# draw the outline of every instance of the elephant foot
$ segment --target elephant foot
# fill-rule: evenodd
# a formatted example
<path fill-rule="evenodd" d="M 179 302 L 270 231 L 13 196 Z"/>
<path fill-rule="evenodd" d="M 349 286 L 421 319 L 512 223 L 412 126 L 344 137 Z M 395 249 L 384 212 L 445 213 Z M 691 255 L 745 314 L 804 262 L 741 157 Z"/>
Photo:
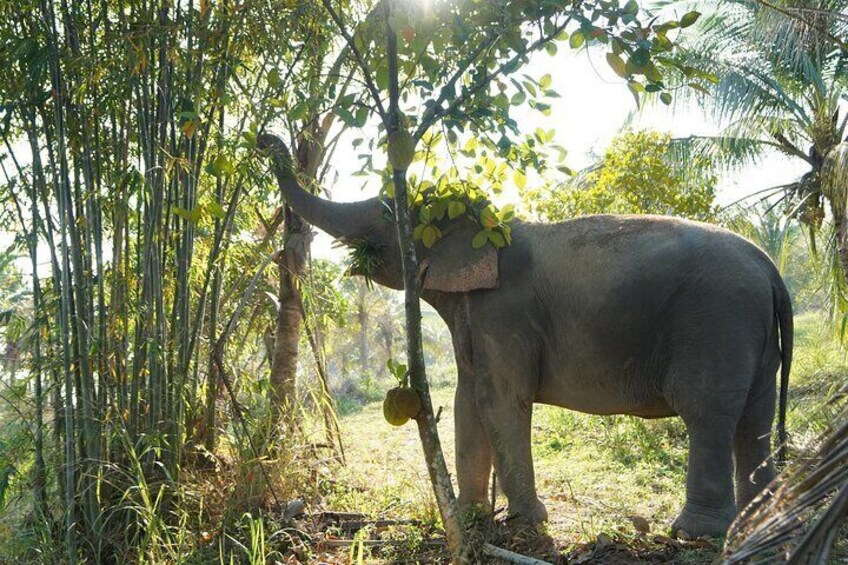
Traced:
<path fill-rule="evenodd" d="M 545 522 L 548 518 L 548 514 L 545 506 L 538 498 L 534 497 L 532 501 L 527 503 L 509 504 L 509 517 L 519 517 L 533 524 Z"/>
<path fill-rule="evenodd" d="M 704 536 L 714 537 L 726 535 L 727 530 L 736 515 L 735 507 L 722 510 L 709 509 L 687 504 L 673 523 L 671 529 L 672 537 L 679 539 L 692 540 Z"/>

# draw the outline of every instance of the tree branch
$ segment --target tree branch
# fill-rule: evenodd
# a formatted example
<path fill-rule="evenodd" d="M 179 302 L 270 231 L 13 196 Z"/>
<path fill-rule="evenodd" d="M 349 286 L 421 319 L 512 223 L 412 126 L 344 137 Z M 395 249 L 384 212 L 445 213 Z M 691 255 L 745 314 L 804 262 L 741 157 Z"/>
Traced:
<path fill-rule="evenodd" d="M 503 64 L 493 73 L 488 75 L 471 86 L 445 108 L 441 108 L 439 104 L 434 104 L 424 117 L 415 132 L 414 136 L 417 140 L 425 133 L 434 122 L 448 114 L 461 105 L 497 77 L 504 73 L 505 69 L 513 65 L 526 55 L 538 49 L 561 33 L 572 20 L 572 16 L 571 15 L 560 25 L 555 27 L 551 33 L 544 35 L 524 49 L 516 53 L 513 57 Z"/>
<path fill-rule="evenodd" d="M 379 92 L 373 80 L 371 71 L 362 55 L 356 46 L 353 38 L 346 29 L 340 16 L 333 8 L 330 0 L 322 0 L 323 4 L 333 20 L 336 24 L 341 34 L 353 53 L 359 67 L 361 68 L 366 85 L 374 100 L 381 118 L 385 126 L 388 127 L 388 115 L 383 105 Z M 375 10 L 380 9 L 380 4 L 373 9 Z"/>

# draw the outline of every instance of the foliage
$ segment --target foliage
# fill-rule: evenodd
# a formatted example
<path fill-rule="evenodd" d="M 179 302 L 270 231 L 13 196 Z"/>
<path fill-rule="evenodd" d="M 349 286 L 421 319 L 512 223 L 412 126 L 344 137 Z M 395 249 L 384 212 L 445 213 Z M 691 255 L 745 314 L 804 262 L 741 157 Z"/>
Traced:
<path fill-rule="evenodd" d="M 685 74 L 695 86 L 715 78 L 670 58 L 678 30 L 694 24 L 700 14 L 691 11 L 678 20 L 657 21 L 641 11 L 637 2 L 477 2 L 463 0 L 427 5 L 400 2 L 391 13 L 389 24 L 403 38 L 398 44 L 398 81 L 402 89 L 397 117 L 388 113 L 384 94 L 389 88 L 388 67 L 384 65 L 386 54 L 380 21 L 370 14 L 363 19 L 336 12 L 329 1 L 324 5 L 345 37 L 362 78 L 361 95 L 351 92 L 336 111 L 345 123 L 362 127 L 371 111 L 379 117 L 381 130 L 388 133 L 391 119 L 423 143 L 416 158 L 421 165 L 419 176 L 441 186 L 443 176 L 447 176 L 445 187 L 467 182 L 466 188 L 476 186 L 455 167 L 439 170 L 430 156 L 460 153 L 491 176 L 501 177 L 486 188 L 497 192 L 507 166 L 513 167 L 515 183 L 526 183 L 525 172 L 529 167 L 541 171 L 551 168 L 550 153 L 555 153 L 559 162 L 565 156 L 562 148 L 548 147 L 554 131 L 522 132 L 510 111 L 524 104 L 547 116 L 550 112 L 550 100 L 556 97 L 550 73 L 537 78 L 518 72 L 534 51 L 543 50 L 554 56 L 562 43 L 575 50 L 599 45 L 609 50 L 608 61 L 638 99 L 645 93 L 662 92 L 664 100 L 672 97 L 666 90 L 666 74 Z M 391 196 L 390 173 L 375 166 L 374 149 L 383 141 L 358 137 L 353 146 L 361 150 L 362 174 L 378 171 Z M 429 220 L 416 219 L 416 237 L 430 247 L 441 233 Z M 478 245 L 487 240 L 497 246 L 509 234 L 480 223 L 486 234 L 478 234 Z M 462 198 L 452 198 L 455 210 L 465 203 Z M 562 172 L 570 172 L 564 165 L 557 165 Z M 483 220 L 470 214 L 472 221 Z"/>
<path fill-rule="evenodd" d="M 549 221 L 556 221 L 588 214 L 621 213 L 677 215 L 699 220 L 715 219 L 716 209 L 714 202 L 716 178 L 709 172 L 709 165 L 703 157 L 686 164 L 685 168 L 676 166 L 668 156 L 670 135 L 653 132 L 639 131 L 623 133 L 614 139 L 599 162 L 585 171 L 567 186 L 527 191 L 522 195 L 532 213 Z"/>
<path fill-rule="evenodd" d="M 0 2 L 0 97 L 5 101 L 0 110 L 2 224 L 21 234 L 18 247 L 28 252 L 31 295 L 24 296 L 32 313 L 23 320 L 28 409 L 23 413 L 33 431 L 32 453 L 17 466 L 27 470 L 31 491 L 21 488 L 33 526 L 55 557 L 70 562 L 158 558 L 173 547 L 197 542 L 167 536 L 181 525 L 173 521 L 189 495 L 181 480 L 196 465 L 208 465 L 221 441 L 234 453 L 256 459 L 252 441 L 262 435 L 267 409 L 254 393 L 262 388 L 260 346 L 272 304 L 267 298 L 270 282 L 263 271 L 250 280 L 260 262 L 274 251 L 270 244 L 279 222 L 266 221 L 277 204 L 267 178 L 252 159 L 256 133 L 278 119 L 293 137 L 301 131 L 311 88 L 337 89 L 337 85 L 317 84 L 313 75 L 327 70 L 323 57 L 334 48 L 328 22 L 319 18 L 316 4 L 273 0 L 180 3 Z M 232 339 L 223 358 L 214 358 L 224 328 Z M 277 491 L 262 472 L 255 481 L 266 494 Z M 218 382 L 229 387 L 227 403 Z"/>
<path fill-rule="evenodd" d="M 441 231 L 437 225 L 445 219 L 452 220 L 462 217 L 471 218 L 480 228 L 472 238 L 471 245 L 475 248 L 482 248 L 487 242 L 500 249 L 511 242 L 509 222 L 515 216 L 510 204 L 499 210 L 490 202 L 481 188 L 468 182 L 457 181 L 451 182 L 447 176 L 441 176 L 436 183 L 423 181 L 415 186 L 410 198 L 411 210 L 418 220 L 413 231 L 413 238 L 420 240 L 426 248 L 432 247 L 441 236 Z"/>

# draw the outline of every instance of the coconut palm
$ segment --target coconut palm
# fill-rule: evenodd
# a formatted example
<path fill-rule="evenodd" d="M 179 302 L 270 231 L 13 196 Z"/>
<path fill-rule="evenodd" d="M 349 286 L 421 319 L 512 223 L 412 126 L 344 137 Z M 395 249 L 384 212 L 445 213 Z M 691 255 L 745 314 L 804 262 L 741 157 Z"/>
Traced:
<path fill-rule="evenodd" d="M 839 288 L 845 289 L 848 275 L 848 221 L 845 204 L 848 191 L 848 147 L 846 125 L 848 116 L 848 0 L 725 0 L 719 4 L 703 2 L 704 12 L 695 34 L 690 34 L 681 66 L 690 77 L 709 72 L 714 80 L 712 88 L 697 95 L 700 102 L 724 127 L 716 136 L 695 136 L 678 141 L 679 157 L 689 158 L 696 152 L 720 166 L 742 166 L 776 151 L 804 164 L 808 171 L 799 178 L 788 178 L 780 185 L 758 192 L 763 198 L 777 197 L 786 214 L 808 227 L 811 234 L 825 235 L 829 241 Z"/>

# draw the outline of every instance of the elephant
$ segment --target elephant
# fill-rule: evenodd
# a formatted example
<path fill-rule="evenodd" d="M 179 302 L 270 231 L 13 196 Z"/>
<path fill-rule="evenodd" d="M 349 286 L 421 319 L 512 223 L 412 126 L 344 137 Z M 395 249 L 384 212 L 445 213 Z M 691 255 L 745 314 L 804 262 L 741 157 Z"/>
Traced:
<path fill-rule="evenodd" d="M 531 415 L 534 402 L 600 415 L 623 414 L 647 418 L 682 417 L 690 439 L 684 505 L 671 527 L 678 537 L 724 534 L 737 513 L 757 496 L 775 477 L 770 435 L 778 404 L 778 440 L 785 441 L 786 400 L 793 345 L 793 313 L 788 291 L 775 265 L 759 247 L 724 228 L 679 218 L 648 215 L 593 215 L 550 224 L 511 220 L 511 244 L 499 249 L 487 244 L 477 250 L 470 244 L 479 227 L 472 218 L 446 219 L 439 224 L 442 235 L 429 250 L 418 242 L 420 296 L 444 319 L 451 333 L 458 375 L 455 400 L 456 477 L 461 509 L 485 503 L 493 465 L 507 500 L 509 513 L 536 523 L 547 519 L 547 510 L 537 495 L 531 448 Z M 293 173 L 285 144 L 274 135 L 262 134 L 257 142 L 272 158 L 273 168 L 285 200 L 300 217 L 343 242 L 367 241 L 382 254 L 370 276 L 378 283 L 394 289 L 403 289 L 401 257 L 390 204 L 379 197 L 351 203 L 328 201 L 303 189 Z"/>

